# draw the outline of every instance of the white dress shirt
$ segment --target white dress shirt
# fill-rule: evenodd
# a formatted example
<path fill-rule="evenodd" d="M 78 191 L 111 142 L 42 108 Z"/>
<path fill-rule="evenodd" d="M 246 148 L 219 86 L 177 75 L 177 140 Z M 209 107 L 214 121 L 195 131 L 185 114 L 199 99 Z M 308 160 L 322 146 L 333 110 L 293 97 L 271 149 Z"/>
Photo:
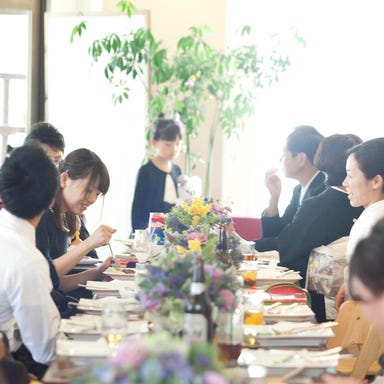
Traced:
<path fill-rule="evenodd" d="M 175 184 L 170 173 L 167 173 L 165 183 L 164 196 L 163 200 L 168 203 L 171 204 L 175 204 L 177 200 L 177 194 Z"/>
<path fill-rule="evenodd" d="M 313 181 L 317 176 L 320 172 L 321 171 L 317 171 L 304 187 L 301 187 L 299 199 L 299 205 L 301 205 L 303 201 L 305 195 L 309 187 Z"/>
<path fill-rule="evenodd" d="M 346 255 L 348 263 L 359 241 L 369 236 L 373 227 L 380 219 L 384 218 L 384 200 L 381 200 L 367 207 L 361 214 L 355 223 L 352 227 L 350 232 L 349 239 L 346 251 Z"/>
<path fill-rule="evenodd" d="M 16 321 L 22 341 L 29 350 L 36 362 L 47 364 L 55 358 L 55 344 L 60 322 L 60 315 L 50 295 L 52 288 L 48 264 L 45 258 L 35 246 L 35 229 L 28 221 L 21 219 L 2 209 L 0 215 L 0 329 L 5 331 L 10 340 L 11 350 L 17 349 L 18 345 L 13 333 L 13 325 Z"/>

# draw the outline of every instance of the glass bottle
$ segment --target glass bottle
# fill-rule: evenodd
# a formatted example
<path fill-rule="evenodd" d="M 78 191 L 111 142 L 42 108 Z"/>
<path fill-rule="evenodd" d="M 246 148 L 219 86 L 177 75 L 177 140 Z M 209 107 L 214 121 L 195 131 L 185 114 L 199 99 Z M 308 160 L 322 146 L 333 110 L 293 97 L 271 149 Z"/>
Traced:
<path fill-rule="evenodd" d="M 183 337 L 188 341 L 192 343 L 200 341 L 212 341 L 213 337 L 212 307 L 206 290 L 203 261 L 197 257 L 193 261 L 193 275 L 190 290 L 190 295 L 185 306 L 184 313 L 184 322 Z"/>
<path fill-rule="evenodd" d="M 231 259 L 229 250 L 228 246 L 227 231 L 227 224 L 225 220 L 226 219 L 222 219 L 220 225 L 219 237 L 217 246 L 216 248 L 218 261 L 224 266 L 229 267 L 233 264 Z"/>

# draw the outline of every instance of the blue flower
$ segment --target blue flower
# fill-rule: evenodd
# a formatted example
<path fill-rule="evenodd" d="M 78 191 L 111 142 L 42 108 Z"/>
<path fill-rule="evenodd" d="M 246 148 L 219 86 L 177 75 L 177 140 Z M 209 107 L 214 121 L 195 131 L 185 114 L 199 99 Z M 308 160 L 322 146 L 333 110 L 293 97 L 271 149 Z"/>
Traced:
<path fill-rule="evenodd" d="M 162 365 L 159 360 L 153 359 L 152 359 L 143 363 L 143 364 L 139 369 L 139 378 L 140 376 L 142 382 L 145 383 L 160 383 L 163 379 L 164 381 L 164 374 L 163 370 Z"/>

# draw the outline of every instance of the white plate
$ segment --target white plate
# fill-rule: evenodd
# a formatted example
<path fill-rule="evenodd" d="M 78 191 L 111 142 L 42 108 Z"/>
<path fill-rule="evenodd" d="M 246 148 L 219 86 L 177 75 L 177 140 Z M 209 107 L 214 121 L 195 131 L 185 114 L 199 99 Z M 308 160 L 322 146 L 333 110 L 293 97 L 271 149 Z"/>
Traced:
<path fill-rule="evenodd" d="M 110 353 L 109 349 L 104 339 L 101 338 L 96 341 L 80 341 L 74 340 L 58 339 L 56 343 L 56 352 L 58 356 L 84 357 L 107 357 Z"/>
<path fill-rule="evenodd" d="M 312 328 L 306 331 L 304 329 L 307 326 L 313 325 L 312 323 L 308 322 L 298 324 L 294 322 L 280 322 L 275 324 L 262 326 L 244 325 L 244 337 L 245 345 L 252 348 L 257 347 L 271 348 L 276 347 L 317 347 L 324 346 L 327 340 L 335 335 L 331 328 L 320 328 L 318 329 Z M 295 330 L 296 331 L 299 326 L 303 328 L 302 332 L 294 334 L 289 334 L 289 331 Z M 288 332 L 285 334 L 282 332 Z"/>
<path fill-rule="evenodd" d="M 125 268 L 121 270 L 118 269 L 113 267 L 110 267 L 102 273 L 114 279 L 119 280 L 134 280 L 136 270 L 131 268 Z"/>
<path fill-rule="evenodd" d="M 314 313 L 308 305 L 298 304 L 292 304 L 287 306 L 283 305 L 279 306 L 276 308 L 271 310 L 264 313 L 264 319 L 267 324 L 270 323 L 282 321 L 300 322 L 307 321 L 312 321 L 314 318 Z"/>
<path fill-rule="evenodd" d="M 279 269 L 269 269 L 267 268 L 265 269 L 258 270 L 257 274 L 256 285 L 257 287 L 279 283 L 295 283 L 302 279 L 299 273 L 294 271 L 290 271 Z"/>
<path fill-rule="evenodd" d="M 87 281 L 86 288 L 94 292 L 98 297 L 111 296 L 120 296 L 119 292 L 120 288 L 124 287 L 128 290 L 134 291 L 135 285 L 134 281 L 124 280 L 113 280 L 109 282 L 97 281 Z"/>
<path fill-rule="evenodd" d="M 269 375 L 284 375 L 298 367 L 303 366 L 303 370 L 300 376 L 311 377 L 319 377 L 326 369 L 338 367 L 339 354 L 337 353 L 327 356 L 322 355 L 323 352 L 303 350 L 298 350 L 254 349 L 243 348 L 238 360 L 239 365 L 260 365 L 266 367 Z"/>
<path fill-rule="evenodd" d="M 97 259 L 85 256 L 79 261 L 77 265 L 94 265 L 101 262 L 99 259 Z"/>
<path fill-rule="evenodd" d="M 65 334 L 69 338 L 73 340 L 85 340 L 94 341 L 98 340 L 101 336 L 101 328 L 100 317 L 97 317 L 97 321 L 90 321 L 88 317 L 76 316 L 70 319 L 62 319 L 61 322 L 59 331 Z M 148 333 L 148 322 L 143 320 L 136 320 L 132 321 L 129 321 L 127 325 L 127 330 L 128 334 Z"/>
<path fill-rule="evenodd" d="M 96 299 L 87 299 L 81 298 L 77 304 L 77 308 L 87 314 L 101 315 L 103 302 L 106 298 Z M 143 310 L 134 296 L 129 298 L 125 297 L 126 298 L 116 299 L 121 301 L 125 308 L 128 314 L 142 315 Z"/>

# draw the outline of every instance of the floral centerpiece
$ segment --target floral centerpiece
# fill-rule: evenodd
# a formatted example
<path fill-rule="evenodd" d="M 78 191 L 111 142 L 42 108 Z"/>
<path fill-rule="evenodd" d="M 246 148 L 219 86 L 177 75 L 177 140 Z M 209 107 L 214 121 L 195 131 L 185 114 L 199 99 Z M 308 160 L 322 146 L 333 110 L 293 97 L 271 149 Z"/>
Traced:
<path fill-rule="evenodd" d="M 108 384 L 116 383 L 143 384 L 225 384 L 230 382 L 223 373 L 223 367 L 218 361 L 215 346 L 204 343 L 199 343 L 189 346 L 178 339 L 172 338 L 165 334 L 157 334 L 144 337 L 134 337 L 122 343 L 117 352 L 104 363 L 95 363 L 87 374 L 74 377 L 70 382 L 74 384 L 93 384 L 97 383 Z"/>
<path fill-rule="evenodd" d="M 183 313 L 186 300 L 189 294 L 192 277 L 192 262 L 195 255 L 194 251 L 189 251 L 185 253 L 180 253 L 174 248 L 162 254 L 149 265 L 147 269 L 147 275 L 139 283 L 139 288 L 138 297 L 141 305 L 149 314 L 152 312 L 156 314 L 157 321 L 160 321 L 158 314 L 168 323 L 164 327 L 176 334 L 182 329 L 183 323 Z M 235 293 L 240 287 L 240 283 L 236 277 L 236 269 L 232 267 L 226 270 L 219 268 L 216 262 L 206 263 L 204 265 L 206 286 L 211 302 L 217 310 L 230 311 L 234 304 L 235 298 Z"/>
<path fill-rule="evenodd" d="M 235 293 L 240 287 L 235 266 L 228 267 L 217 260 L 216 247 L 218 240 L 219 225 L 224 221 L 230 223 L 230 208 L 219 203 L 206 199 L 194 198 L 176 205 L 165 217 L 166 224 L 165 231 L 168 241 L 168 246 L 165 251 L 152 261 L 147 270 L 147 274 L 139 283 L 138 297 L 141 305 L 147 312 L 147 316 L 151 317 L 151 313 L 155 313 L 156 323 L 162 322 L 159 328 L 164 328 L 176 334 L 182 329 L 185 303 L 189 295 L 192 276 L 192 262 L 194 257 L 199 256 L 204 261 L 205 281 L 210 300 L 214 308 L 214 316 L 219 311 L 231 311 L 236 305 Z M 228 245 L 234 247 L 230 256 L 237 255 L 239 242 L 237 237 L 228 235 Z M 236 264 L 236 259 L 232 264 Z"/>
<path fill-rule="evenodd" d="M 231 212 L 231 208 L 218 202 L 211 200 L 196 197 L 188 201 L 184 201 L 177 205 L 165 216 L 166 226 L 165 231 L 169 242 L 177 246 L 179 253 L 185 253 L 189 251 L 195 251 L 200 254 L 205 262 L 213 262 L 216 258 L 216 246 L 218 239 L 219 228 L 221 221 L 229 225 L 232 221 L 230 216 Z M 234 233 L 228 232 L 228 245 L 232 259 L 234 264 L 238 264 L 241 259 L 241 252 L 239 252 L 240 238 Z"/>

